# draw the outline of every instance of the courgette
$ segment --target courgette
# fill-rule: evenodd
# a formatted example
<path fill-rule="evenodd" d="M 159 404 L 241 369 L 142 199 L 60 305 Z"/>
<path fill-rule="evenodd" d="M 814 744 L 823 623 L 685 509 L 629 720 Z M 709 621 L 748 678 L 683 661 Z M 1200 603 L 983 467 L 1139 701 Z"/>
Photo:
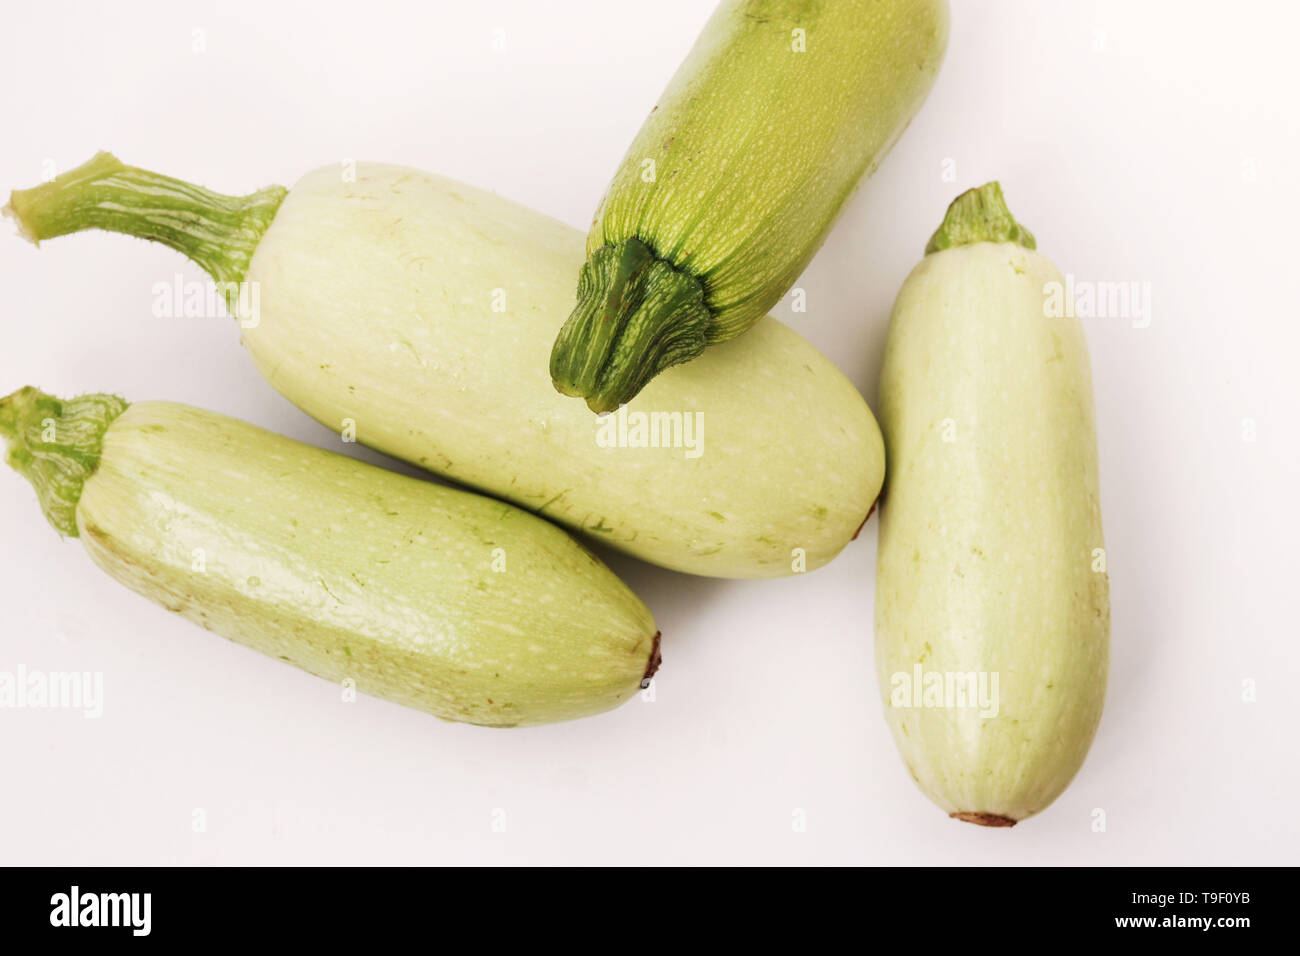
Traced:
<path fill-rule="evenodd" d="M 749 329 L 786 293 L 816 252 L 857 183 L 876 168 L 920 107 L 935 79 L 948 40 L 947 0 L 723 0 L 632 143 L 597 210 L 587 239 L 587 260 L 580 270 L 576 305 L 554 344 L 549 367 L 556 388 L 602 413 L 629 401 L 657 374 Z"/>
<path fill-rule="evenodd" d="M 762 320 L 750 334 L 658 379 L 623 412 L 631 425 L 601 419 L 555 392 L 545 369 L 550 346 L 572 303 L 572 277 L 584 257 L 579 231 L 482 190 L 407 168 L 373 164 L 318 169 L 289 191 L 272 186 L 247 196 L 228 196 L 126 165 L 105 153 L 46 184 L 13 193 L 8 211 L 34 242 L 88 228 L 113 230 L 165 243 L 187 255 L 225 286 L 254 362 L 274 387 L 318 421 L 380 451 L 510 501 L 634 556 L 677 570 L 720 577 L 769 577 L 818 568 L 850 542 L 872 507 L 884 473 L 883 444 L 874 419 L 856 388 L 820 353 L 775 319 Z M 657 421 L 672 434 L 656 448 L 636 426 Z"/>
<path fill-rule="evenodd" d="M 1091 381 L 1085 338 L 1077 318 L 1053 316 L 1044 301 L 1062 277 L 1007 208 L 996 181 L 958 196 L 898 296 L 888 332 L 879 402 L 890 464 L 881 509 L 876 598 L 876 658 L 886 714 L 904 761 L 927 796 L 954 817 L 983 825 L 1008 826 L 1044 809 L 1065 789 L 1082 764 L 1099 722 L 1106 687 L 1110 612 L 1100 512 L 1097 446 Z"/>
<path fill-rule="evenodd" d="M 239 421 L 180 404 L 127 402 L 99 393 L 63 402 L 29 387 L 0 400 L 0 433 L 9 443 L 7 462 L 32 482 L 49 522 L 63 535 L 79 537 L 92 560 L 119 582 L 207 629 L 332 681 L 352 680 L 354 689 L 455 721 L 501 727 L 561 721 L 606 711 L 632 696 L 659 664 L 659 638 L 649 610 L 611 571 L 562 530 L 509 504 L 401 475 L 287 439 Z"/>

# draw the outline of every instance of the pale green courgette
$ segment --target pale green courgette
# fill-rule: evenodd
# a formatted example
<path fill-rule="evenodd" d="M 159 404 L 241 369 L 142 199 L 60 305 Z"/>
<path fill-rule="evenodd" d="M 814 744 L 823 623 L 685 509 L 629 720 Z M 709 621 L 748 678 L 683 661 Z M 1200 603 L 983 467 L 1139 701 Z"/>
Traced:
<path fill-rule="evenodd" d="M 781 299 L 817 251 L 858 182 L 876 168 L 925 100 L 939 68 L 948 38 L 947 0 L 723 0 L 635 138 L 595 214 L 578 285 L 578 302 L 554 344 L 549 367 L 556 389 L 585 399 L 594 411 L 608 411 L 632 399 L 657 374 L 747 330 Z"/>
<path fill-rule="evenodd" d="M 8 462 L 32 482 L 48 520 L 61 534 L 79 537 L 91 558 L 119 582 L 207 629 L 334 682 L 450 720 L 502 727 L 566 720 L 606 711 L 631 697 L 659 664 L 658 634 L 648 609 L 613 573 L 565 532 L 509 504 L 400 475 L 281 437 L 236 420 L 179 404 L 126 402 L 111 395 L 89 395 L 64 402 L 28 387 L 0 401 L 0 436 L 8 440 Z"/>
<path fill-rule="evenodd" d="M 241 315 L 244 343 L 270 383 L 315 419 L 376 449 L 520 505 L 632 555 L 676 570 L 721 577 L 769 577 L 818 568 L 850 542 L 874 503 L 884 472 L 883 444 L 874 419 L 859 393 L 829 361 L 783 324 L 765 318 L 749 334 L 659 378 L 619 415 L 603 420 L 553 390 L 545 365 L 551 344 L 572 304 L 572 279 L 584 255 L 579 231 L 492 194 L 415 170 L 374 164 L 324 168 L 306 175 L 290 192 L 274 186 L 245 197 L 225 196 L 100 156 L 36 189 L 14 192 L 8 211 L 33 241 L 97 227 L 152 239 L 182 251 L 220 282 L 243 284 L 228 289 Z"/>
<path fill-rule="evenodd" d="M 960 195 L 899 294 L 891 319 L 880 389 L 880 406 L 890 465 L 881 507 L 876 603 L 876 658 L 886 714 L 904 761 L 927 796 L 957 819 L 1006 827 L 1044 809 L 1065 789 L 1085 759 L 1100 718 L 1107 679 L 1109 603 L 1101 522 L 1093 398 L 1085 338 L 1077 318 L 1055 316 L 1047 303 L 1063 278 L 1009 213 L 996 182 Z"/>

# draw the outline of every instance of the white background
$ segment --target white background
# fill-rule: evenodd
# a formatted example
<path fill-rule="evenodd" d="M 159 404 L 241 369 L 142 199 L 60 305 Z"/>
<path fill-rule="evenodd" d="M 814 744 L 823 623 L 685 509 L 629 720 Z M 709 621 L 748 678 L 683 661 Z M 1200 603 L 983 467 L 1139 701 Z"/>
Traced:
<path fill-rule="evenodd" d="M 0 473 L 0 669 L 103 671 L 106 713 L 98 722 L 69 711 L 0 710 L 0 863 L 1295 863 L 1300 857 L 1296 584 L 1300 321 L 1296 304 L 1297 6 L 1287 3 L 955 1 L 949 53 L 929 101 L 876 176 L 863 188 L 804 277 L 808 312 L 775 311 L 830 356 L 873 402 L 891 301 L 954 194 L 994 177 L 1056 265 L 1082 279 L 1150 282 L 1155 313 L 1147 329 L 1118 318 L 1086 321 L 1094 371 L 1113 612 L 1112 677 L 1100 732 L 1080 776 L 1052 808 L 1008 832 L 951 822 L 916 789 L 897 756 L 880 711 L 871 657 L 876 522 L 828 568 L 794 579 L 736 583 L 687 577 L 614 556 L 609 562 L 651 606 L 666 637 L 656 699 L 573 724 L 502 732 L 452 724 L 371 699 L 343 706 L 336 687 L 206 633 L 121 588 L 46 524 L 25 481 Z M 0 190 L 36 184 L 48 159 L 65 170 L 104 147 L 130 162 L 230 192 L 244 192 L 349 158 L 400 162 L 461 178 L 583 227 L 629 142 L 709 13 L 705 1 L 283 4 L 254 2 L 40 3 L 7 5 L 5 55 L 0 61 Z M 35 247 L 0 235 L 0 392 L 31 383 L 62 395 L 99 390 L 206 406 L 330 448 L 340 444 L 260 380 L 230 320 L 151 318 L 153 283 L 203 275 L 175 252 L 123 237 L 90 233 Z M 192 832 L 194 810 L 206 812 L 207 832 Z"/>

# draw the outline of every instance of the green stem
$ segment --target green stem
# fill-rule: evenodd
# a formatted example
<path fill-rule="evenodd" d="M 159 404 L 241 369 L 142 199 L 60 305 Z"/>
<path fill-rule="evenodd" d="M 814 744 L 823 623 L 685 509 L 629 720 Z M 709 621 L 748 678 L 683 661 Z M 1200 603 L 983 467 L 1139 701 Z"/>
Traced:
<path fill-rule="evenodd" d="M 632 399 L 651 379 L 666 368 L 694 359 L 704 350 L 713 316 L 704 302 L 704 290 L 698 279 L 676 269 L 635 238 L 597 249 L 580 270 L 577 305 L 556 338 L 549 367 L 555 387 L 563 394 L 585 398 L 589 407 L 597 413 L 609 412 Z"/>
<path fill-rule="evenodd" d="M 4 213 L 17 221 L 22 235 L 34 242 L 88 229 L 104 229 L 162 243 L 185 254 L 219 283 L 242 282 L 251 257 L 288 190 L 275 185 L 245 196 L 227 196 L 201 187 L 123 164 L 109 153 L 101 152 L 83 165 L 37 187 L 12 192 Z"/>
<path fill-rule="evenodd" d="M 43 514 L 61 535 L 76 537 L 78 533 L 75 514 L 85 482 L 98 469 L 104 436 L 109 426 L 129 405 L 123 399 L 107 394 L 91 394 L 64 401 L 28 386 L 0 400 L 0 435 L 8 444 L 7 463 L 34 485 Z"/>
<path fill-rule="evenodd" d="M 1032 234 L 1012 217 L 1004 199 L 1000 185 L 996 180 L 962 193 L 950 204 L 943 222 L 930 239 L 925 250 L 926 255 L 952 247 L 981 242 L 1012 242 L 1032 250 L 1036 248 L 1036 242 Z"/>

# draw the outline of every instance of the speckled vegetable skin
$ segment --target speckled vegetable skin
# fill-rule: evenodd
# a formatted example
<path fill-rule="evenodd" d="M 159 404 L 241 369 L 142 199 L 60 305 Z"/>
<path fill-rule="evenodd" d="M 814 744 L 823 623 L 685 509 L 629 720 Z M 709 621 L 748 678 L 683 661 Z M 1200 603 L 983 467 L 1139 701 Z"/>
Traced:
<path fill-rule="evenodd" d="M 555 342 L 549 366 L 557 390 L 584 398 L 594 411 L 608 411 L 629 400 L 655 375 L 751 328 L 785 294 L 823 242 L 839 212 L 861 179 L 873 172 L 921 106 L 936 77 L 948 40 L 947 0 L 723 0 L 632 143 L 593 219 L 575 308 Z"/>
<path fill-rule="evenodd" d="M 361 163 L 350 178 L 338 166 L 311 171 L 289 191 L 270 187 L 244 197 L 225 196 L 100 155 L 49 183 L 13 194 L 9 211 L 29 239 L 41 240 L 87 228 L 109 229 L 166 243 L 190 256 L 218 280 L 258 283 L 261 315 L 241 333 L 255 364 L 273 386 L 318 421 L 338 432 L 351 419 L 359 442 L 536 512 L 645 561 L 693 574 L 732 578 L 791 575 L 796 548 L 807 571 L 828 563 L 851 540 L 873 505 L 884 475 L 884 447 L 877 424 L 858 390 L 826 358 L 789 328 L 767 317 L 746 335 L 657 378 L 627 411 L 700 414 L 703 427 L 701 454 L 689 458 L 682 448 L 599 447 L 597 417 L 553 389 L 545 365 L 552 341 L 573 301 L 573 276 L 584 258 L 581 232 L 491 193 L 409 168 Z"/>
<path fill-rule="evenodd" d="M 604 565 L 561 530 L 508 504 L 404 476 L 292 441 L 235 420 L 186 406 L 163 403 L 131 404 L 107 395 L 90 395 L 66 403 L 27 388 L 0 402 L 0 434 L 9 440 L 9 462 L 34 483 L 47 516 L 61 533 L 79 536 L 92 559 L 119 582 L 206 628 L 332 681 L 355 680 L 357 690 L 452 720 L 501 727 L 561 721 L 606 711 L 631 697 L 658 662 L 658 638 L 649 610 Z"/>
<path fill-rule="evenodd" d="M 1045 315 L 1044 284 L 1064 280 L 1007 211 L 995 182 L 960 197 L 897 298 L 888 336 L 879 397 L 890 465 L 881 507 L 876 603 L 876 657 L 886 713 L 898 747 L 915 780 L 932 800 L 955 817 L 980 824 L 1008 826 L 1046 808 L 1066 787 L 1085 759 L 1101 715 L 1107 675 L 1109 616 L 1108 579 L 1093 550 L 1103 548 L 1093 401 L 1086 345 L 1079 320 Z M 970 709 L 893 706 L 894 675 L 912 675 L 918 665 L 927 673 L 997 674 L 997 716 Z"/>

